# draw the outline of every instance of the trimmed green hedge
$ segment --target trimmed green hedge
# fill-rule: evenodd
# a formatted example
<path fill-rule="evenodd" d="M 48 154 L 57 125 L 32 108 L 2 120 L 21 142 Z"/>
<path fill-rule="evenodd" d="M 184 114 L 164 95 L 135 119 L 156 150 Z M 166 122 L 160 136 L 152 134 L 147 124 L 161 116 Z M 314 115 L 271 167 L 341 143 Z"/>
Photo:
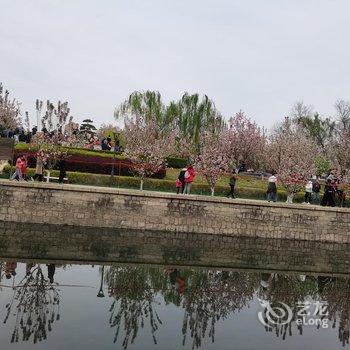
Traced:
<path fill-rule="evenodd" d="M 111 158 L 112 160 L 115 156 L 115 160 L 116 159 L 126 160 L 127 158 L 120 153 L 113 154 L 115 153 L 110 151 L 95 150 L 91 150 L 83 148 L 63 147 L 61 148 L 66 149 L 67 149 L 69 155 L 77 155 L 89 157 L 89 156 L 94 157 L 98 156 L 99 157 Z M 18 152 L 29 152 L 35 150 L 36 150 L 36 146 L 25 143 L 18 143 L 15 147 L 15 151 Z"/>

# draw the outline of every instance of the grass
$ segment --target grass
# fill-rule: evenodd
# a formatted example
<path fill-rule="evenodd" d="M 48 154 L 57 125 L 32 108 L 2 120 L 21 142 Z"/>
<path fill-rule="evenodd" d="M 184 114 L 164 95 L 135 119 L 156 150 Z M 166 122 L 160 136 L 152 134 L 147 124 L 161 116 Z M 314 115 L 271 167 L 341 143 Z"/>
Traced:
<path fill-rule="evenodd" d="M 238 188 L 242 188 L 263 189 L 267 189 L 267 179 L 261 179 L 254 177 L 250 175 L 242 174 L 244 175 L 238 175 L 236 186 Z M 175 183 L 176 179 L 179 175 L 180 169 L 166 168 L 166 176 L 163 180 L 169 180 Z M 217 183 L 217 186 L 227 186 L 229 189 L 229 175 L 225 175 L 220 177 Z M 203 185 L 207 184 L 207 180 L 198 173 L 193 183 L 199 184 L 203 184 Z"/>

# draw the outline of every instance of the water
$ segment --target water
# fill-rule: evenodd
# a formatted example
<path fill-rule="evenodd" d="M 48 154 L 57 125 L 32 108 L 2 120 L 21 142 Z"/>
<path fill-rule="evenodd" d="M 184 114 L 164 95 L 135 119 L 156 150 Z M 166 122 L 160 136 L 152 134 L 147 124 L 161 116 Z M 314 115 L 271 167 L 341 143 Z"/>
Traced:
<path fill-rule="evenodd" d="M 12 258 L 1 261 L 0 314 L 0 337 L 1 349 L 52 349 L 170 349 L 284 349 L 339 349 L 348 348 L 350 321 L 350 279 L 345 275 L 330 275 L 310 273 L 253 270 L 192 267 L 184 267 L 166 264 L 161 265 L 108 263 L 101 265 L 79 262 L 74 263 L 50 260 L 25 260 Z M 303 312 L 312 312 L 305 320 L 312 323 L 323 320 L 327 327 L 312 325 L 297 326 L 296 317 L 302 306 L 308 308 Z M 265 312 L 267 303 L 278 313 L 277 307 L 282 307 L 281 301 L 284 305 L 285 317 L 279 318 Z M 320 305 L 320 315 L 312 315 Z M 271 316 L 269 323 L 266 316 Z"/>
<path fill-rule="evenodd" d="M 109 229 L 82 228 L 44 224 L 40 225 L 0 222 L 0 262 L 1 266 L 0 299 L 0 350 L 15 349 L 84 349 L 231 349 L 335 349 L 348 348 L 350 321 L 350 245 L 342 244 L 208 235 Z"/>

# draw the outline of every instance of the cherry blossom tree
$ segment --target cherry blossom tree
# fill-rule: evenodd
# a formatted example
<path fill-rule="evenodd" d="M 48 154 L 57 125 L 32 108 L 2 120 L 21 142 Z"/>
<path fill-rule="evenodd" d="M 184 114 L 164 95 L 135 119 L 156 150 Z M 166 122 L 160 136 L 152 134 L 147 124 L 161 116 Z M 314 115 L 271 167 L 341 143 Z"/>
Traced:
<path fill-rule="evenodd" d="M 225 133 L 221 133 L 217 134 L 209 132 L 206 132 L 201 135 L 200 141 L 201 140 L 200 152 L 195 162 L 195 167 L 202 175 L 207 181 L 210 187 L 211 191 L 211 195 L 214 196 L 215 188 L 216 183 L 220 176 L 227 172 L 229 168 L 230 162 L 228 151 L 227 134 Z"/>
<path fill-rule="evenodd" d="M 269 144 L 267 148 L 267 160 L 268 168 L 277 172 L 279 180 L 288 192 L 288 197 L 287 202 L 292 203 L 294 195 L 304 187 L 307 181 L 316 171 L 315 160 L 319 153 L 315 144 L 299 126 L 292 123 L 290 119 L 286 118 L 284 122 L 281 126 L 272 136 Z"/>
<path fill-rule="evenodd" d="M 251 121 L 241 110 L 234 117 L 230 118 L 229 123 L 228 137 L 229 151 L 234 164 L 237 168 L 242 162 L 249 168 L 255 168 L 260 166 L 262 157 L 266 143 L 266 137 L 264 133 L 255 122 Z"/>
<path fill-rule="evenodd" d="M 172 133 L 167 133 L 158 126 L 155 120 L 151 119 L 147 121 L 141 116 L 125 120 L 125 128 L 124 132 L 125 142 L 125 156 L 131 160 L 133 164 L 133 169 L 140 179 L 140 188 L 142 191 L 143 187 L 144 179 L 155 173 L 164 167 L 166 159 L 172 152 L 174 147 L 174 137 Z"/>
<path fill-rule="evenodd" d="M 21 123 L 20 116 L 20 105 L 16 99 L 9 99 L 9 90 L 5 90 L 1 82 L 0 85 L 0 129 L 14 129 L 18 127 Z"/>
<path fill-rule="evenodd" d="M 48 172 L 47 180 L 49 181 L 51 171 L 60 160 L 66 159 L 69 155 L 66 147 L 80 147 L 84 144 L 84 140 L 80 137 L 81 135 L 71 133 L 71 127 L 73 118 L 70 114 L 70 109 L 68 106 L 68 102 L 62 102 L 58 101 L 57 107 L 47 99 L 46 106 L 46 110 L 43 115 L 41 121 L 43 132 L 38 132 L 33 139 L 32 144 L 32 149 L 36 151 L 36 157 L 43 159 Z M 42 112 L 43 102 L 37 99 L 36 104 L 37 116 L 41 118 Z"/>

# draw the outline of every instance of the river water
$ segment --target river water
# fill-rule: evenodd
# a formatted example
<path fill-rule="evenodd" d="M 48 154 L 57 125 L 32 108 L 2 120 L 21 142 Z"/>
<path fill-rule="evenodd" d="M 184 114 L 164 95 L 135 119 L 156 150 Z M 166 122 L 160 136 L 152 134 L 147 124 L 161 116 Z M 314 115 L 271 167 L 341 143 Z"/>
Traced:
<path fill-rule="evenodd" d="M 324 350 L 349 348 L 350 312 L 350 245 L 329 243 L 206 235 L 164 232 L 128 231 L 105 228 L 91 228 L 0 222 L 0 338 L 1 350 L 48 349 L 52 350 L 73 349 L 91 350 L 96 349 L 228 349 L 311 349 Z"/>
<path fill-rule="evenodd" d="M 85 349 L 240 349 L 341 349 L 349 347 L 350 311 L 350 279 L 345 275 L 308 274 L 295 272 L 208 268 L 188 266 L 108 263 L 104 265 L 50 260 L 7 259 L 1 261 L 0 314 L 0 342 L 2 350 L 13 349 Z"/>

